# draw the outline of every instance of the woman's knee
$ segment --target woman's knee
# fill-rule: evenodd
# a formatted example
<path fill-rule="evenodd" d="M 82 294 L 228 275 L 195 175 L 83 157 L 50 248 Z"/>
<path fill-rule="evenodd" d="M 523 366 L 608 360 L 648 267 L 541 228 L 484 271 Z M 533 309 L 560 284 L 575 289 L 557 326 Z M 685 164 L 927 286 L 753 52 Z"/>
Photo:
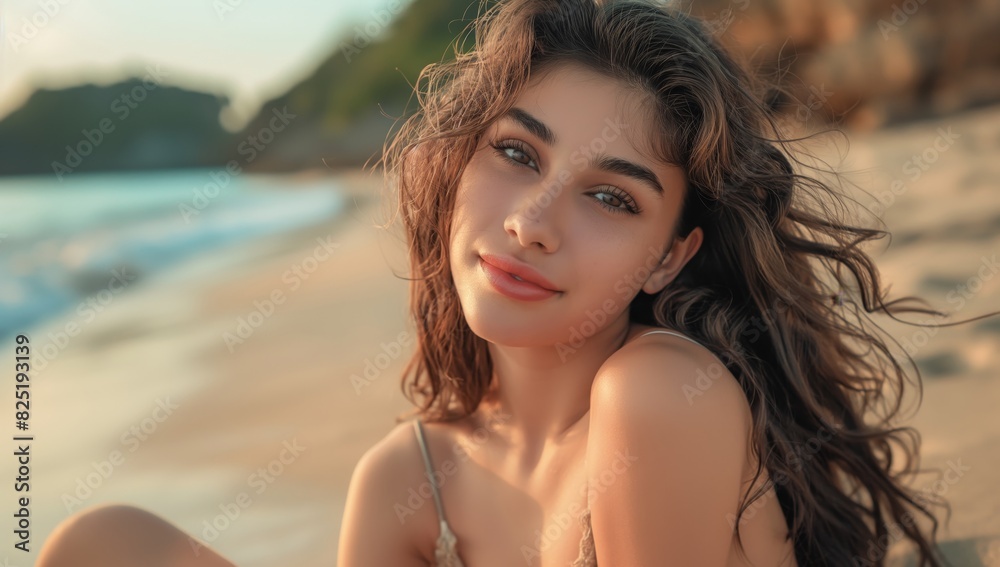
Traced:
<path fill-rule="evenodd" d="M 60 527 L 69 530 L 79 531 L 88 535 L 98 535 L 102 533 L 116 533 L 123 529 L 164 521 L 153 513 L 136 506 L 127 504 L 102 504 L 82 509 L 63 521 Z"/>
<path fill-rule="evenodd" d="M 184 565 L 201 566 L 228 566 L 232 565 L 161 517 L 149 511 L 127 504 L 104 504 L 81 510 L 60 523 L 46 542 L 39 555 L 38 567 L 55 567 L 61 565 L 99 565 L 103 566 L 138 564 L 164 566 Z"/>

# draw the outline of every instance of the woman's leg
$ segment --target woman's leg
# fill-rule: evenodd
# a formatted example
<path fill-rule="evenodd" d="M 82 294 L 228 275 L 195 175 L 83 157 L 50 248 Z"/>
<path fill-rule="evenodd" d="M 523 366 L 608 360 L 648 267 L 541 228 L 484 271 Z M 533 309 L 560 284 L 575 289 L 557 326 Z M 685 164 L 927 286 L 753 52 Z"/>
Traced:
<path fill-rule="evenodd" d="M 148 511 L 130 505 L 104 505 L 83 510 L 71 516 L 59 524 L 41 548 L 36 567 L 234 567 L 236 566 L 211 550 L 202 542 L 193 538 L 162 518 Z"/>

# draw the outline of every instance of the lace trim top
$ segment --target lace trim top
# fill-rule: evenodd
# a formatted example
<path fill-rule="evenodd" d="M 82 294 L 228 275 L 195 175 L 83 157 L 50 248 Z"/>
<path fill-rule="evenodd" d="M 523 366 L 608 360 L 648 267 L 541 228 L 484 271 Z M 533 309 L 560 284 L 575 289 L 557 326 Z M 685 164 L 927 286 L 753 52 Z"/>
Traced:
<path fill-rule="evenodd" d="M 435 547 L 435 558 L 434 567 L 466 567 L 456 550 L 457 539 L 446 520 L 442 503 L 421 421 L 417 418 L 413 423 L 418 443 L 422 453 L 427 476 L 430 481 L 435 505 L 439 519 L 440 531 Z M 583 531 L 583 535 L 579 544 L 579 553 L 577 558 L 571 563 L 571 567 L 597 567 L 596 552 L 592 530 L 590 510 L 588 506 L 579 518 Z M 638 336 L 656 333 L 671 334 L 688 340 L 697 344 L 701 344 L 685 336 L 674 332 L 662 330 L 652 330 Z"/>

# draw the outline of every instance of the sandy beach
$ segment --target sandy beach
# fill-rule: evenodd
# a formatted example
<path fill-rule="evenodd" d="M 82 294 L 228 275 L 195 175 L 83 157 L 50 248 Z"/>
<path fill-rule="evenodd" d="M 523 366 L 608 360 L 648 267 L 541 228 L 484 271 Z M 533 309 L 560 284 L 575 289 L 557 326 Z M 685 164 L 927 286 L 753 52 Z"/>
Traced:
<path fill-rule="evenodd" d="M 348 480 L 359 457 L 394 426 L 393 417 L 409 408 L 399 389 L 400 372 L 414 344 L 402 345 L 408 327 L 405 247 L 375 225 L 385 220 L 381 179 L 360 171 L 338 177 L 353 202 L 334 224 L 246 242 L 191 260 L 179 268 L 145 280 L 117 296 L 39 372 L 33 384 L 32 541 L 29 555 L 5 550 L 9 565 L 31 565 L 43 540 L 72 509 L 108 502 L 126 502 L 150 509 L 203 540 L 242 567 L 280 564 L 314 566 L 334 564 Z M 995 185 L 1000 178 L 1000 107 L 994 107 L 852 138 L 845 167 L 859 172 L 852 178 L 877 196 L 857 198 L 866 206 L 878 202 L 894 241 L 878 248 L 878 263 L 895 296 L 918 294 L 959 320 L 1000 309 L 1000 193 Z M 953 503 L 953 518 L 939 539 L 958 566 L 1000 565 L 1000 375 L 1000 317 L 961 326 L 928 330 L 879 318 L 883 328 L 911 347 L 925 379 L 922 405 L 916 410 L 916 391 L 908 390 L 909 424 L 917 427 L 923 438 L 922 467 L 954 471 L 942 481 L 922 477 L 916 486 L 942 494 Z M 61 320 L 29 332 L 37 346 L 66 324 Z M 350 377 L 367 375 L 370 383 L 359 389 Z M 905 552 L 893 542 L 891 556 Z"/>

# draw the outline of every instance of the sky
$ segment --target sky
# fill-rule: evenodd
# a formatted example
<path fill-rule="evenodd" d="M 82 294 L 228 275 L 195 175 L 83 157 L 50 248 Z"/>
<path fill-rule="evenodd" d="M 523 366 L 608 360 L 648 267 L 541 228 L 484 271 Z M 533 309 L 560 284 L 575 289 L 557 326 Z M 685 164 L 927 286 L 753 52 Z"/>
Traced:
<path fill-rule="evenodd" d="M 22 104 L 36 87 L 58 88 L 86 83 L 111 84 L 131 75 L 143 76 L 154 72 L 161 83 L 230 96 L 232 107 L 222 118 L 228 127 L 236 127 L 253 115 L 264 101 L 278 95 L 305 76 L 338 45 L 354 39 L 360 29 L 378 33 L 387 17 L 400 13 L 411 0 L 0 0 L 0 118 Z"/>

